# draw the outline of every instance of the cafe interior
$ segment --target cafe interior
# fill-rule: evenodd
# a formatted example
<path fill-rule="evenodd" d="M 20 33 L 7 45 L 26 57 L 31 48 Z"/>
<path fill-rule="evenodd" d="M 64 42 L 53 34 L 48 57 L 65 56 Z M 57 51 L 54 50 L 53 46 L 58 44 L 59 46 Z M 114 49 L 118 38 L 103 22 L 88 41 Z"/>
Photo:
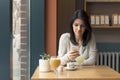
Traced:
<path fill-rule="evenodd" d="M 0 0 L 0 9 L 1 7 L 0 16 L 0 27 L 1 25 L 0 33 L 1 31 L 0 38 L 0 65 L 1 63 L 0 72 L 0 80 L 120 80 L 120 35 L 119 37 L 120 31 L 120 0 Z M 58 56 L 58 52 L 60 36 L 64 33 L 69 32 L 69 26 L 70 18 L 72 14 L 75 10 L 81 10 L 81 9 L 87 12 L 89 16 L 89 19 L 91 27 L 96 39 L 96 44 L 97 50 L 96 61 L 94 65 L 90 65 L 82 66 L 81 63 L 86 59 L 82 56 L 81 56 L 75 61 L 69 63 L 69 61 L 65 66 L 59 65 L 61 64 L 61 60 L 56 56 Z"/>

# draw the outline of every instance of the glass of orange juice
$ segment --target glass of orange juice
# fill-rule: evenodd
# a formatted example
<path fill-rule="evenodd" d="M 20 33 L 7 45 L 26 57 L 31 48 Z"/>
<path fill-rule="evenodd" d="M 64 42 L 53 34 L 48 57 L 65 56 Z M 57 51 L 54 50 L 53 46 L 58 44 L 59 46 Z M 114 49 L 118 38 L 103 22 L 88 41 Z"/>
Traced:
<path fill-rule="evenodd" d="M 51 56 L 50 61 L 50 65 L 51 69 L 55 72 L 56 75 L 57 73 L 57 69 L 60 65 L 60 59 L 56 56 Z"/>

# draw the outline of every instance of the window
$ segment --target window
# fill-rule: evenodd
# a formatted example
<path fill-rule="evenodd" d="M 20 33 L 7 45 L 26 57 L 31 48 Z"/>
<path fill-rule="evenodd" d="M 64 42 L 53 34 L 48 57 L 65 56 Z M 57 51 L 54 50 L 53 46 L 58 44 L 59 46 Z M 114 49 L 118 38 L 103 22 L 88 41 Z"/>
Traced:
<path fill-rule="evenodd" d="M 12 58 L 11 56 L 12 60 L 11 58 L 12 62 L 11 67 L 12 68 L 11 73 L 12 80 L 30 80 L 30 55 L 29 57 L 30 53 L 30 43 L 29 45 L 30 36 L 29 31 L 30 33 L 30 27 L 29 29 L 30 25 L 29 26 L 30 19 L 29 15 L 30 13 L 29 8 L 30 4 L 28 3 L 31 1 L 27 0 L 11 0 L 12 4 L 11 7 L 12 5 L 11 13 L 12 11 L 11 17 L 12 15 L 12 37 L 13 35 L 12 42 Z"/>

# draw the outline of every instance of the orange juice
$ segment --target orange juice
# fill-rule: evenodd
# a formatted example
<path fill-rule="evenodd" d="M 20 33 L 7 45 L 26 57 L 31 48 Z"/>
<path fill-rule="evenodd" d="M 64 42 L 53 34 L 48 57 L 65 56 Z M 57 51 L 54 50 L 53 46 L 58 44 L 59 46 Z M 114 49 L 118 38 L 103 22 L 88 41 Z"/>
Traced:
<path fill-rule="evenodd" d="M 56 58 L 51 58 L 50 61 L 50 66 L 53 68 L 57 68 L 60 64 L 60 59 Z"/>

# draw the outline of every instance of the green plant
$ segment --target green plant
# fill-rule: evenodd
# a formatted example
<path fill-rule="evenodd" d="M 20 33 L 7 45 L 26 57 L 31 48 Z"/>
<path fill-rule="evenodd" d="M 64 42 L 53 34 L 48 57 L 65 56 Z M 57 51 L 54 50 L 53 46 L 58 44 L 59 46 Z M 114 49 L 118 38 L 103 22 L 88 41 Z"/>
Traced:
<path fill-rule="evenodd" d="M 46 54 L 48 53 L 43 52 L 44 53 L 40 54 L 40 56 L 43 60 L 47 60 L 51 57 L 50 56 Z"/>

